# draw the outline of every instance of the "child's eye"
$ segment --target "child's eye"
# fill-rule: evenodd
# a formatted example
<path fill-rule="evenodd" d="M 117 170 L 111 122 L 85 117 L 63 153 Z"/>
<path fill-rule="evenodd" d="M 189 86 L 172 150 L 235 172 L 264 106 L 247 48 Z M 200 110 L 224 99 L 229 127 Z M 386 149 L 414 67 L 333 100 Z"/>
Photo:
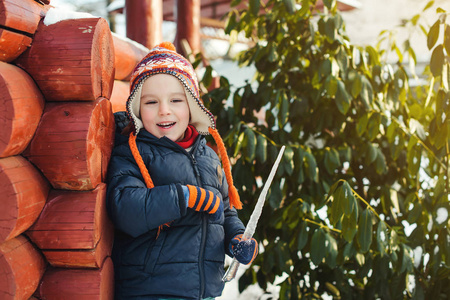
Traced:
<path fill-rule="evenodd" d="M 146 100 L 145 99 L 144 104 L 150 104 L 148 105 L 155 104 L 158 102 L 156 100 Z"/>
<path fill-rule="evenodd" d="M 176 103 L 180 103 L 185 101 L 182 99 L 173 99 L 172 102 Z"/>

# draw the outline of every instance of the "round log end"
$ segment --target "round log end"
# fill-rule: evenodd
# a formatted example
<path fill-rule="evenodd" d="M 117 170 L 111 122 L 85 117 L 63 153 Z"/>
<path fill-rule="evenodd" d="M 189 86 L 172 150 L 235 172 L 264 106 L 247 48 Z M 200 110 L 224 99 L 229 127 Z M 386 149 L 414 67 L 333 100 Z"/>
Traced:
<path fill-rule="evenodd" d="M 19 236 L 4 243 L 0 244 L 0 269 L 2 272 L 2 280 L 0 280 L 0 295 L 12 295 L 11 299 L 29 299 L 37 289 L 40 281 L 45 271 L 46 263 L 39 251 L 23 236 Z M 5 300 L 10 298 L 1 298 Z"/>
<path fill-rule="evenodd" d="M 120 111 L 126 111 L 126 102 L 128 98 L 130 92 L 129 91 L 130 87 L 128 82 L 121 81 L 117 80 L 115 80 L 113 90 L 111 96 L 110 101 L 112 105 L 112 109 L 113 113 Z"/>
<path fill-rule="evenodd" d="M 99 98 L 97 101 L 94 109 L 92 115 L 88 133 L 87 157 L 89 172 L 94 181 L 94 187 L 103 182 L 105 182 L 106 178 L 108 165 L 114 143 L 114 138 L 115 124 L 110 101 L 104 98 Z"/>
<path fill-rule="evenodd" d="M 92 191 L 81 192 L 54 190 L 50 193 L 46 206 L 39 219 L 26 233 L 38 247 L 42 250 L 49 263 L 55 267 L 76 268 L 80 267 L 89 268 L 100 268 L 106 257 L 110 256 L 113 242 L 113 226 L 108 217 L 105 204 L 106 200 L 106 184 L 102 183 L 97 188 Z"/>
<path fill-rule="evenodd" d="M 0 157 L 6 157 L 21 154 L 25 149 L 34 135 L 43 112 L 45 100 L 31 77 L 21 69 L 11 64 L 0 62 L 0 126 L 2 129 L 0 132 Z"/>
<path fill-rule="evenodd" d="M 114 299 L 114 274 L 113 263 L 110 257 L 107 257 L 104 262 L 102 267 L 100 277 L 101 275 L 100 291 L 101 291 L 100 295 L 100 299 L 103 300 L 107 300 Z"/>
<path fill-rule="evenodd" d="M 101 18 L 97 22 L 93 39 L 92 64 L 91 69 L 93 74 L 92 78 L 95 82 L 93 82 L 94 92 L 95 98 L 101 97 L 110 98 L 114 84 L 115 70 L 115 62 L 113 38 L 108 24 L 106 20 Z"/>
<path fill-rule="evenodd" d="M 102 96 L 109 98 L 112 88 L 114 77 L 114 49 L 111 32 L 105 19 L 99 18 L 85 18 L 64 20 L 47 26 L 41 22 L 35 35 L 31 47 L 14 62 L 27 71 L 35 80 L 47 101 L 93 101 Z"/>
<path fill-rule="evenodd" d="M 127 38 L 123 38 L 113 34 L 114 49 L 115 57 L 115 80 L 129 81 L 132 72 L 137 64 L 147 55 L 150 50 L 143 46 L 132 40 Z"/>
<path fill-rule="evenodd" d="M 24 153 L 45 175 L 55 189 L 78 190 L 92 190 L 105 179 L 107 168 L 113 145 L 114 131 L 114 118 L 109 100 L 100 97 L 96 102 L 77 102 L 51 103 L 46 105 L 40 124 L 32 141 Z"/>
<path fill-rule="evenodd" d="M 40 298 L 45 299 L 67 299 L 68 295 L 72 299 L 84 299 L 86 298 L 93 299 L 112 300 L 114 292 L 114 273 L 111 258 L 107 257 L 103 263 L 102 268 L 93 270 L 89 269 L 74 269 L 50 268 L 45 272 L 37 293 Z"/>
<path fill-rule="evenodd" d="M 0 61 L 7 62 L 12 62 L 28 49 L 32 42 L 31 38 L 22 34 L 7 30 L 8 29 L 0 29 L 0 39 L 3 43 L 0 43 Z"/>
<path fill-rule="evenodd" d="M 3 195 L 2 200 L 2 208 L 0 211 L 0 243 L 4 241 L 15 237 L 28 229 L 38 218 L 46 202 L 50 187 L 48 183 L 42 175 L 24 158 L 20 156 L 14 156 L 0 159 L 0 194 Z"/>

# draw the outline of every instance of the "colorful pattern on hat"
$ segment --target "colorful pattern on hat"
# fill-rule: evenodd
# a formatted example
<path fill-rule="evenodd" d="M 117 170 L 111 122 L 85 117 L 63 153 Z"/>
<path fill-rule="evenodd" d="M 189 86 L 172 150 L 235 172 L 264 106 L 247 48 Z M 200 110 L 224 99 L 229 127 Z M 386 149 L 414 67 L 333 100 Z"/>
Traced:
<path fill-rule="evenodd" d="M 168 42 L 164 42 L 151 50 L 135 68 L 131 76 L 130 83 L 130 94 L 126 105 L 128 116 L 132 121 L 134 125 L 136 134 L 143 128 L 143 124 L 140 118 L 140 99 L 143 82 L 149 77 L 158 74 L 168 74 L 177 78 L 183 86 L 187 97 L 191 115 L 191 119 L 190 123 L 195 127 L 200 134 L 208 135 L 208 127 L 215 128 L 214 116 L 203 104 L 200 99 L 199 88 L 196 74 L 191 64 L 181 55 L 176 52 L 174 46 Z"/>

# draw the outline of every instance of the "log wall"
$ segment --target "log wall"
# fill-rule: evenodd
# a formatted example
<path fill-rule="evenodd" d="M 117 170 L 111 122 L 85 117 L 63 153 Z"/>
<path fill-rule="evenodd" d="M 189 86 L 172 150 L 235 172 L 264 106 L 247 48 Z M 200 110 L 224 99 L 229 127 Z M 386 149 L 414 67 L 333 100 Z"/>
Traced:
<path fill-rule="evenodd" d="M 148 49 L 132 41 L 112 35 L 106 21 L 100 18 L 62 20 L 51 25 L 45 25 L 43 19 L 50 6 L 50 0 L 2 0 L 0 4 L 0 127 L 0 195 L 0 272 L 0 299 L 113 299 L 114 272 L 110 256 L 113 242 L 113 226 L 106 213 L 106 172 L 114 141 L 114 123 L 113 112 L 125 110 L 125 104 L 129 94 L 129 78 L 136 64 L 148 53 Z"/>

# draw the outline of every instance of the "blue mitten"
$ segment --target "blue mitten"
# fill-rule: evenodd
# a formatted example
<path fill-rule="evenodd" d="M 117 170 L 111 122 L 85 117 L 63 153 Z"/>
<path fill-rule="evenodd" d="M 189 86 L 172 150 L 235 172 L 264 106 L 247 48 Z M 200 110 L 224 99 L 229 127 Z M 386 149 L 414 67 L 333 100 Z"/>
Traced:
<path fill-rule="evenodd" d="M 242 241 L 242 234 L 238 234 L 232 239 L 230 243 L 230 251 L 239 262 L 246 265 L 251 263 L 256 257 L 258 253 L 258 245 L 257 241 L 253 238 L 250 240 Z"/>
<path fill-rule="evenodd" d="M 223 203 L 218 196 L 214 195 L 211 191 L 195 186 L 189 185 L 185 186 L 183 184 L 182 187 L 187 207 L 191 208 L 197 211 L 203 211 L 208 213 L 212 215 L 213 220 L 219 219 L 222 214 L 224 210 Z"/>

